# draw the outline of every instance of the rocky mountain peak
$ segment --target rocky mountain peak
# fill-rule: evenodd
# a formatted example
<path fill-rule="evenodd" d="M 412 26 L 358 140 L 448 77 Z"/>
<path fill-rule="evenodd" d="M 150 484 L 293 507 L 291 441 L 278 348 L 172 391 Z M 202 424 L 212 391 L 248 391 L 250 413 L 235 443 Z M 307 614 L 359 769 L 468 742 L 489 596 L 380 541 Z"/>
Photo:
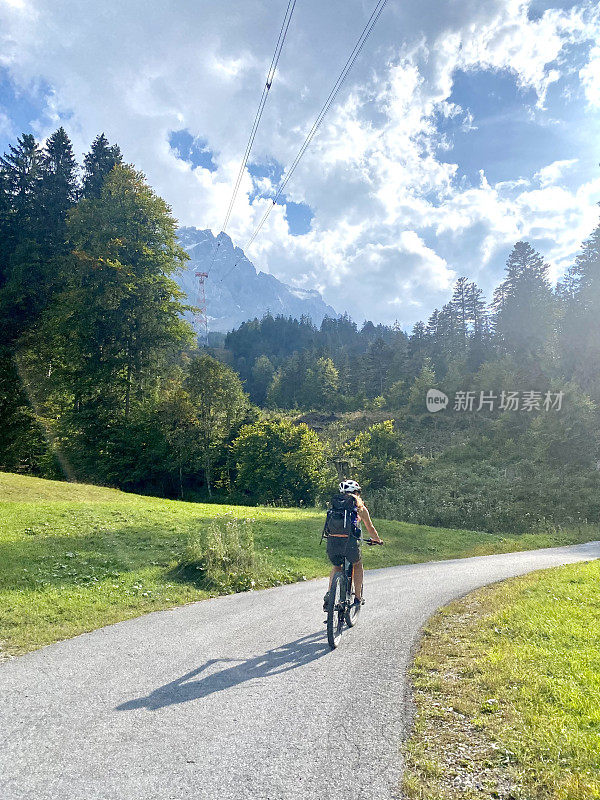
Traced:
<path fill-rule="evenodd" d="M 294 287 L 280 281 L 272 275 L 257 271 L 242 249 L 235 246 L 229 236 L 222 232 L 215 237 L 210 230 L 200 230 L 193 227 L 183 227 L 178 232 L 179 241 L 191 257 L 185 268 L 175 279 L 186 294 L 190 303 L 194 304 L 196 300 L 196 271 L 210 272 L 205 284 L 209 325 L 211 331 L 227 331 L 237 327 L 243 322 L 270 313 L 275 316 L 280 314 L 297 318 L 308 315 L 315 325 L 319 325 L 325 316 L 336 317 L 337 313 L 332 307 L 326 304 L 318 291 Z"/>

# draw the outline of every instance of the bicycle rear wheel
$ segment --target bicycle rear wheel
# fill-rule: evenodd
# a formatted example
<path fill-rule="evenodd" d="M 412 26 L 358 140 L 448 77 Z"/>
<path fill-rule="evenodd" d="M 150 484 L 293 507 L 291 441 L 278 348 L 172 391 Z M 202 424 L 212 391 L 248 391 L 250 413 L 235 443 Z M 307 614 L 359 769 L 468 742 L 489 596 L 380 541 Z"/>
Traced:
<path fill-rule="evenodd" d="M 341 637 L 344 621 L 343 601 L 345 594 L 345 583 L 344 578 L 341 572 L 335 572 L 329 593 L 329 604 L 327 614 L 327 637 L 329 645 L 334 650 L 337 646 Z"/>
<path fill-rule="evenodd" d="M 347 594 L 348 604 L 345 611 L 345 620 L 348 627 L 350 628 L 354 626 L 358 620 L 360 605 L 354 605 L 355 594 L 353 584 L 353 567 L 352 569 L 347 577 L 347 582 L 349 582 L 349 586 Z"/>
<path fill-rule="evenodd" d="M 349 628 L 353 627 L 357 623 L 360 610 L 361 606 L 354 603 L 355 596 L 353 592 L 350 599 L 351 604 L 349 609 L 347 609 L 345 616 L 346 623 Z"/>

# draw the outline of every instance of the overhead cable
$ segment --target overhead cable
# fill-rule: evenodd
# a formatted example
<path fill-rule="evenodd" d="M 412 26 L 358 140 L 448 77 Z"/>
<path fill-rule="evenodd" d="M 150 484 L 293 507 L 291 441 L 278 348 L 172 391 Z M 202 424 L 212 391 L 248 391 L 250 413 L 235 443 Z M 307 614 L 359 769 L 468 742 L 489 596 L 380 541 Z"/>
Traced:
<path fill-rule="evenodd" d="M 273 56 L 252 128 L 237 178 L 224 222 L 221 231 L 225 231 L 228 225 L 235 201 L 260 122 L 269 92 L 272 84 L 283 46 L 289 27 L 296 2 L 296 0 L 289 0 L 288 4 Z"/>
<path fill-rule="evenodd" d="M 252 245 L 284 190 L 329 110 L 333 104 L 346 78 L 353 66 L 386 5 L 388 0 L 379 0 L 332 88 L 329 95 L 316 118 L 301 147 L 278 187 L 276 192 L 254 232 L 244 247 L 244 252 Z M 228 272 L 222 277 L 221 282 L 238 265 L 239 259 Z"/>
<path fill-rule="evenodd" d="M 259 126 L 281 54 L 288 31 L 297 0 L 289 0 L 280 30 L 275 49 L 262 92 L 258 107 L 237 177 L 221 231 L 224 232 L 228 226 L 235 202 Z M 219 240 L 208 270 L 208 273 L 212 267 L 221 243 Z"/>

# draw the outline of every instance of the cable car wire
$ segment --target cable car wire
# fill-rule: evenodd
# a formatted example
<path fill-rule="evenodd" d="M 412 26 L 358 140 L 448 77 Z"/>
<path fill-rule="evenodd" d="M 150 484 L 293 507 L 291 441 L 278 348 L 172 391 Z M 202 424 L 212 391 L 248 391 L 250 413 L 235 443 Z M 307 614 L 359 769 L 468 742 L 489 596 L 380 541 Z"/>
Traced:
<path fill-rule="evenodd" d="M 221 231 L 224 232 L 228 226 L 235 202 L 260 123 L 285 41 L 297 0 L 289 0 L 283 22 L 280 29 L 276 45 L 256 113 L 249 138 L 247 143 L 229 204 Z M 206 272 L 210 273 L 221 243 L 220 239 L 216 245 L 210 265 Z"/>
<path fill-rule="evenodd" d="M 276 192 L 254 232 L 244 247 L 244 252 L 251 246 L 259 233 L 288 183 L 307 149 L 336 98 L 343 84 L 364 46 L 386 5 L 389 0 L 378 0 L 376 5 L 370 17 L 331 90 L 326 100 L 284 178 L 278 187 Z M 233 271 L 241 259 L 239 259 L 221 279 L 221 282 Z"/>
<path fill-rule="evenodd" d="M 224 232 L 228 225 L 237 193 L 242 180 L 247 163 L 261 119 L 269 92 L 272 84 L 283 46 L 288 31 L 292 16 L 297 0 L 289 0 L 288 5 L 275 50 L 261 97 L 247 146 L 242 161 L 225 219 L 222 228 Z"/>

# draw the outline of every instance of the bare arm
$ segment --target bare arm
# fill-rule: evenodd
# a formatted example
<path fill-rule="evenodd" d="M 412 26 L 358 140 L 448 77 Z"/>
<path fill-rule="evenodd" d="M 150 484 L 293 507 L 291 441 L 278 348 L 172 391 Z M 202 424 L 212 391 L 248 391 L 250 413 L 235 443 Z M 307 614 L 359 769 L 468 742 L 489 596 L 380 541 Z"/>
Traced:
<path fill-rule="evenodd" d="M 358 507 L 358 514 L 361 520 L 364 524 L 371 537 L 372 538 L 377 541 L 381 541 L 376 529 L 373 524 L 368 510 L 364 503 L 361 503 Z"/>

